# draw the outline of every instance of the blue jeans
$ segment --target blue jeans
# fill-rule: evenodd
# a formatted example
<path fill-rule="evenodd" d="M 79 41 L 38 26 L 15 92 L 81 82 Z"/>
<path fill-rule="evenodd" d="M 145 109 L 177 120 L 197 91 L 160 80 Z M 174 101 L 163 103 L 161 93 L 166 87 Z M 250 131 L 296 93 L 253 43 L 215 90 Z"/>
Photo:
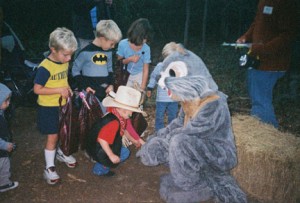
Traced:
<path fill-rule="evenodd" d="M 103 165 L 102 164 L 97 162 L 97 164 L 96 162 L 93 168 L 93 173 L 96 175 L 103 175 L 107 174 L 110 170 L 110 167 L 107 167 Z M 129 157 L 130 153 L 129 149 L 125 147 L 122 146 L 120 155 L 120 159 L 121 161 L 119 162 L 123 162 Z"/>
<path fill-rule="evenodd" d="M 156 102 L 156 110 L 155 127 L 156 131 L 157 131 L 162 128 L 164 128 L 164 117 L 166 111 L 167 113 L 168 119 L 168 123 L 169 123 L 175 118 L 176 118 L 178 110 L 178 102 Z"/>
<path fill-rule="evenodd" d="M 276 71 L 264 71 L 253 69 L 248 69 L 247 77 L 248 91 L 251 100 L 252 106 L 250 114 L 258 118 L 263 122 L 273 125 L 276 128 L 278 128 L 278 122 L 275 115 L 274 108 L 272 103 L 273 93 L 273 89 L 276 83 L 280 78 L 284 76 L 285 72 L 281 71 L 282 72 Z"/>

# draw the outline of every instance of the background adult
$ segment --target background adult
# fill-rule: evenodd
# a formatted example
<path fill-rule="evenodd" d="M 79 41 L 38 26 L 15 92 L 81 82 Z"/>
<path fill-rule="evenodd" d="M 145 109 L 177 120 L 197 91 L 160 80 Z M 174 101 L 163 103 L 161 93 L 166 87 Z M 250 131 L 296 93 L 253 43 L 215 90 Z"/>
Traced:
<path fill-rule="evenodd" d="M 90 43 L 95 37 L 94 30 L 95 32 L 96 24 L 102 19 L 111 19 L 112 17 L 112 0 L 74 0 L 73 3 L 73 31 L 77 39 L 78 43 L 78 50 L 82 49 L 84 47 Z"/>
<path fill-rule="evenodd" d="M 296 16 L 297 18 L 296 2 L 293 0 L 279 0 L 275 1 L 271 0 L 260 0 L 258 4 L 256 16 L 248 31 L 237 40 L 237 43 L 243 43 L 248 42 L 252 43 L 249 55 L 260 60 L 260 65 L 256 68 L 252 67 L 248 68 L 247 77 L 248 92 L 252 103 L 251 115 L 258 117 L 263 122 L 271 124 L 278 129 L 278 122 L 275 115 L 274 108 L 272 103 L 273 89 L 278 79 L 284 76 L 285 72 L 289 69 L 291 58 L 292 45 L 296 36 L 297 24 Z"/>

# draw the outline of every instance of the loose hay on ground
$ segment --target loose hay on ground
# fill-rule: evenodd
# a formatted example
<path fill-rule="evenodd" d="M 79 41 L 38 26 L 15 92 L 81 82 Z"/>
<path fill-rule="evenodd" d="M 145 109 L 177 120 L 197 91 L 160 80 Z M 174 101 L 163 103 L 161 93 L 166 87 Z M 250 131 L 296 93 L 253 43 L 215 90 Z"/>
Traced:
<path fill-rule="evenodd" d="M 281 132 L 269 125 L 263 124 L 256 119 L 250 116 L 240 115 L 236 115 L 232 117 L 233 129 L 236 141 L 239 162 L 236 168 L 233 169 L 232 173 L 236 178 L 243 190 L 252 196 L 264 202 L 287 202 L 292 203 L 297 201 L 300 197 L 300 139 L 293 135 Z"/>

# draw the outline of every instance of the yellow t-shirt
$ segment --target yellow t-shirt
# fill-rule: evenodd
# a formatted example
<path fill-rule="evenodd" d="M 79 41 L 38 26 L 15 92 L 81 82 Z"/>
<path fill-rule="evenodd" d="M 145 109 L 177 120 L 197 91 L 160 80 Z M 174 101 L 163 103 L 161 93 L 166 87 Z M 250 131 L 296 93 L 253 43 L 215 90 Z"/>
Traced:
<path fill-rule="evenodd" d="M 39 67 L 43 67 L 49 71 L 50 75 L 49 79 L 48 80 L 45 85 L 45 87 L 50 88 L 68 87 L 69 86 L 68 81 L 68 69 L 69 63 L 59 64 L 56 63 L 48 59 L 44 59 L 39 66 Z M 53 94 L 51 95 L 39 95 L 38 98 L 38 104 L 42 106 L 59 106 L 59 99 L 61 95 L 59 94 Z M 66 101 L 64 98 L 62 101 L 62 105 L 66 105 Z"/>

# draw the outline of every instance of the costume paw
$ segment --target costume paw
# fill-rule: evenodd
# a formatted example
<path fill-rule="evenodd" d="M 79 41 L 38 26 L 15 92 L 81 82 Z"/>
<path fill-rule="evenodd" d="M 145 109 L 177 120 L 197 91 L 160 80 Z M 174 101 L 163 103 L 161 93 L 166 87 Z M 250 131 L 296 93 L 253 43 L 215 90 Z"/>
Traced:
<path fill-rule="evenodd" d="M 213 193 L 211 189 L 207 187 L 201 189 L 189 190 L 184 190 L 179 187 L 175 184 L 174 180 L 171 174 L 167 174 L 160 177 L 161 182 L 160 180 L 160 190 L 159 190 L 161 198 L 168 203 L 186 203 L 199 202 L 206 201 L 213 198 Z"/>
<path fill-rule="evenodd" d="M 145 165 L 150 166 L 155 166 L 164 163 L 168 162 L 168 144 L 162 139 L 156 137 L 146 142 L 137 153 L 136 156 L 141 158 L 141 162 Z"/>

